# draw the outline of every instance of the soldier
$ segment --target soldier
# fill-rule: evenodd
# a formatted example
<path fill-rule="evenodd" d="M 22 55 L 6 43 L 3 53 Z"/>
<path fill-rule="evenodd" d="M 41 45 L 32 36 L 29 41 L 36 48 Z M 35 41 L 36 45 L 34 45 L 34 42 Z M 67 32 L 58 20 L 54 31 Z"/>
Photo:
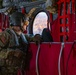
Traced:
<path fill-rule="evenodd" d="M 24 21 L 25 17 L 24 16 L 22 13 L 18 12 L 13 12 L 15 13 L 11 14 L 10 18 L 11 28 L 8 28 L 4 31 L 0 33 L 0 75 L 17 75 L 17 70 L 22 68 L 23 70 L 25 67 L 26 54 L 28 46 L 28 42 L 23 32 L 24 27 L 23 29 Z"/>

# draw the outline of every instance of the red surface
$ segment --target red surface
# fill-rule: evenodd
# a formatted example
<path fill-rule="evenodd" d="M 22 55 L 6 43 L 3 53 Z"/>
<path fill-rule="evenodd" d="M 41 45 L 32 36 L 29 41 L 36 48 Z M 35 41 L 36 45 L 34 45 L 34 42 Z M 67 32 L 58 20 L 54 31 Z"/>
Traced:
<path fill-rule="evenodd" d="M 39 75 L 58 75 L 58 59 L 61 46 L 61 44 L 55 44 L 57 43 L 51 44 L 50 43 L 44 44 L 45 43 L 41 44 L 39 56 L 39 62 L 38 60 L 39 64 L 38 63 L 39 67 Z M 76 75 L 76 62 L 75 57 L 76 59 L 76 54 L 74 53 L 76 53 L 73 49 L 70 55 L 70 57 L 68 63 L 68 68 L 67 66 L 68 71 L 67 69 L 68 74 L 66 74 L 66 70 L 67 60 L 70 52 L 73 44 L 71 43 L 72 44 L 68 43 L 70 44 L 65 44 L 62 56 L 61 61 L 61 71 L 62 75 Z M 37 75 L 36 72 L 36 65 L 35 67 L 36 63 L 36 58 L 37 46 L 34 44 L 30 44 L 30 49 L 29 50 L 31 51 L 32 55 L 32 57 L 30 61 L 30 65 L 28 71 L 27 69 L 25 75 Z"/>
<path fill-rule="evenodd" d="M 53 40 L 56 42 L 60 41 L 59 40 L 59 32 L 58 27 L 59 29 L 58 22 L 58 17 L 54 22 L 53 20 L 52 27 L 52 32 Z"/>
<path fill-rule="evenodd" d="M 68 14 L 69 22 L 69 35 L 68 42 L 74 42 L 72 41 L 76 40 L 76 22 L 75 24 L 76 20 L 76 15 L 74 14 Z M 58 21 L 58 17 L 52 24 L 52 34 L 54 41 L 55 42 L 59 42 L 59 35 L 60 33 L 58 29 L 59 28 Z"/>
<path fill-rule="evenodd" d="M 8 16 L 4 15 L 5 14 L 0 14 L 0 29 L 4 30 L 9 27 L 9 20 Z"/>
<path fill-rule="evenodd" d="M 69 35 L 69 41 L 73 41 L 76 40 L 76 22 L 75 24 L 76 20 L 76 15 L 72 14 L 70 15 L 69 16 L 70 20 L 69 31 L 70 32 Z"/>

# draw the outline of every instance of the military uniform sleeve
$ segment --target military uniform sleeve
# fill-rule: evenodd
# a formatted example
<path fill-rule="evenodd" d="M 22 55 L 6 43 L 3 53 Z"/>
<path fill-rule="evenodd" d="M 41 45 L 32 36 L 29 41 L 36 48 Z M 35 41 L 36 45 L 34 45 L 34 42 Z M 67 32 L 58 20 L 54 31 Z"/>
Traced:
<path fill-rule="evenodd" d="M 4 31 L 0 33 L 0 48 L 3 47 L 4 47 L 8 44 L 9 40 L 9 38 L 10 38 L 8 33 Z"/>
<path fill-rule="evenodd" d="M 25 36 L 27 37 L 29 42 L 35 42 L 37 44 L 42 42 L 42 40 L 41 36 L 37 34 L 38 35 L 32 36 Z"/>
<path fill-rule="evenodd" d="M 33 42 L 33 37 L 26 35 L 25 36 L 28 42 Z"/>

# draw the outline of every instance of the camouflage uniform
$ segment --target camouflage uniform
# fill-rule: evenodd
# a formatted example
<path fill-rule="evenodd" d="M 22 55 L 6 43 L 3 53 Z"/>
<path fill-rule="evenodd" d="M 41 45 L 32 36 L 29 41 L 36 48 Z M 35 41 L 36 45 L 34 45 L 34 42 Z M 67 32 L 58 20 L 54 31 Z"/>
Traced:
<path fill-rule="evenodd" d="M 16 26 L 20 27 L 21 32 L 22 30 L 23 23 L 21 22 L 24 22 L 25 17 L 24 14 L 23 14 L 19 12 L 15 12 L 11 14 L 10 19 L 10 23 L 12 27 L 13 28 L 9 28 L 4 31 L 1 33 L 0 34 L 0 75 L 17 75 L 18 68 L 19 69 L 25 69 L 26 67 L 26 53 L 28 49 L 28 40 L 29 42 L 35 40 L 33 41 L 37 41 L 37 39 L 35 38 L 39 37 L 39 36 L 31 38 L 27 36 L 25 36 L 22 32 L 19 36 L 16 32 L 15 33 L 14 26 Z M 27 38 L 29 39 L 26 39 Z"/>
<path fill-rule="evenodd" d="M 20 36 L 15 35 L 12 31 L 12 29 L 8 29 L 10 28 L 7 29 L 1 33 L 0 34 L 0 75 L 17 75 L 18 68 L 19 69 L 25 69 L 27 65 L 25 64 L 27 63 L 26 60 L 28 60 L 26 59 L 31 60 L 25 57 L 27 56 L 27 54 L 26 56 L 28 44 L 26 44 L 28 43 L 24 44 L 24 47 L 23 44 L 20 42 L 22 40 L 18 38 L 20 37 Z M 40 35 L 36 36 L 36 34 L 34 37 L 30 37 L 26 35 L 25 36 L 28 42 L 36 42 L 36 44 L 40 43 L 41 41 L 41 36 Z M 18 46 L 17 41 L 19 44 Z M 16 40 L 18 39 L 18 41 Z"/>
<path fill-rule="evenodd" d="M 19 36 L 14 37 L 16 36 L 11 32 L 11 29 L 7 29 L 1 33 L 0 34 L 0 75 L 18 75 L 16 74 L 18 69 L 22 68 L 26 68 L 25 67 L 26 53 L 22 51 L 20 47 L 21 47 L 19 43 L 19 47 L 16 43 L 16 39 L 15 41 L 16 37 L 17 37 Z"/>

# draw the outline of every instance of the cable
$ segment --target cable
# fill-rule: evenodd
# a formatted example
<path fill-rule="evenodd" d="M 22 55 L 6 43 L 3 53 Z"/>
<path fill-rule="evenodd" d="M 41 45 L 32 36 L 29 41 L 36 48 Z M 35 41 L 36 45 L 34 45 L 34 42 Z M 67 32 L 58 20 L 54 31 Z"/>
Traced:
<path fill-rule="evenodd" d="M 74 42 L 72 46 L 69 54 L 68 57 L 66 64 L 66 75 L 68 75 L 68 64 L 70 57 L 70 56 L 72 52 L 72 50 L 74 46 L 75 42 Z"/>
<path fill-rule="evenodd" d="M 60 64 L 61 66 L 60 62 L 62 53 L 64 47 L 64 43 L 61 43 L 61 47 L 59 56 L 58 63 L 58 71 L 59 75 L 61 75 L 61 69 L 60 66 L 61 68 Z"/>
<path fill-rule="evenodd" d="M 40 44 L 38 44 L 38 47 L 36 57 L 36 71 L 37 75 L 39 75 L 39 72 L 38 61 L 40 49 Z"/>

